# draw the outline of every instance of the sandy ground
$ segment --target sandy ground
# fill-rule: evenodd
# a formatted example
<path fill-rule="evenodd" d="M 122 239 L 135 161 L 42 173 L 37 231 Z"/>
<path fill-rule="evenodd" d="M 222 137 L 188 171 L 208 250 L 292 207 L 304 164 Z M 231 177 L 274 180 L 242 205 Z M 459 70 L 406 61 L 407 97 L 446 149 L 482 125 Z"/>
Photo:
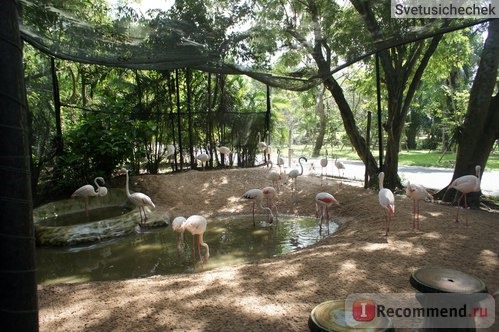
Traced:
<path fill-rule="evenodd" d="M 495 211 L 474 210 L 464 211 L 463 217 L 468 215 L 469 225 L 454 222 L 456 208 L 437 203 L 421 202 L 421 232 L 412 231 L 412 202 L 402 193 L 396 195 L 396 214 L 388 237 L 384 236 L 383 213 L 378 203 L 377 191 L 365 190 L 356 183 L 329 178 L 323 187 L 319 176 L 307 175 L 298 178 L 296 198 L 292 200 L 289 183 L 283 186 L 277 201 L 280 213 L 314 216 L 315 211 L 314 198 L 317 192 L 326 191 L 334 195 L 341 205 L 332 209 L 332 216 L 342 216 L 346 222 L 337 233 L 310 247 L 275 258 L 237 266 L 230 266 L 200 273 L 161 276 L 123 281 L 39 286 L 40 331 L 309 331 L 307 323 L 311 310 L 323 301 L 346 298 L 349 294 L 369 292 L 415 292 L 409 282 L 410 274 L 423 266 L 436 266 L 456 269 L 482 278 L 491 293 L 499 290 L 499 214 Z M 131 185 L 134 190 L 146 193 L 154 200 L 158 209 L 172 216 L 198 214 L 208 217 L 237 213 L 249 213 L 251 205 L 239 199 L 246 190 L 271 185 L 265 178 L 266 168 L 207 171 L 191 171 L 179 174 L 157 175 L 145 175 L 132 178 Z M 495 330 L 499 327 L 496 319 Z"/>

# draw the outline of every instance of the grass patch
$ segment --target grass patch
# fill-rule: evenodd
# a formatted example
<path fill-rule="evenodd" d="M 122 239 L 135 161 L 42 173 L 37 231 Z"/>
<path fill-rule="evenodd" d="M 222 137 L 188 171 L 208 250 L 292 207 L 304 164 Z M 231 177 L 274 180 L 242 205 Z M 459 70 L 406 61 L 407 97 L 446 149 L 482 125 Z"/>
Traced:
<path fill-rule="evenodd" d="M 401 151 L 399 155 L 399 165 L 430 167 L 454 168 L 456 157 L 456 152 L 448 152 L 442 156 L 442 153 L 438 151 L 422 150 L 412 150 L 410 151 Z M 354 160 L 359 159 L 357 153 L 349 147 L 344 146 L 342 149 L 338 148 L 331 149 L 330 147 L 327 148 L 329 158 L 334 158 Z M 486 167 L 487 170 L 499 170 L 499 152 L 496 148 L 490 155 Z M 313 147 L 310 145 L 295 145 L 293 148 L 293 156 L 311 156 Z M 373 151 L 375 158 L 377 157 L 379 151 Z M 323 148 L 323 155 L 325 155 L 325 149 Z M 280 149 L 283 151 L 288 151 L 285 149 Z"/>

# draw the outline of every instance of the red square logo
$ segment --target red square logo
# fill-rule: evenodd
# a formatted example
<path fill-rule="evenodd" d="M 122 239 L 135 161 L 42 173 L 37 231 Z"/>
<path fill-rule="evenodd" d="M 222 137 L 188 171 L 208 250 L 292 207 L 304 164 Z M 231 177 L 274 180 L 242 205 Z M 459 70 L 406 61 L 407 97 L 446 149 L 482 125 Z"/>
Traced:
<path fill-rule="evenodd" d="M 352 305 L 352 309 L 353 319 L 357 321 L 372 321 L 375 317 L 375 310 L 376 306 L 374 301 L 367 299 L 359 299 L 354 301 Z"/>

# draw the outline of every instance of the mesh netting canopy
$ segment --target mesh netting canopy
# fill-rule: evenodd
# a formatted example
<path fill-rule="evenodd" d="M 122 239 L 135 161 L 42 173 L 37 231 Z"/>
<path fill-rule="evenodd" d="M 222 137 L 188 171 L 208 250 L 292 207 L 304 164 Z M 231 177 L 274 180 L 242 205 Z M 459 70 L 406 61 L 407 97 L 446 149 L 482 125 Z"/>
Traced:
<path fill-rule="evenodd" d="M 150 9 L 144 14 L 139 7 L 124 6 L 125 1 L 85 1 L 83 6 L 82 1 L 34 0 L 19 0 L 22 38 L 40 50 L 57 58 L 85 63 L 137 69 L 166 70 L 181 68 L 190 68 L 213 73 L 244 74 L 271 86 L 290 90 L 303 91 L 319 84 L 321 80 L 313 66 L 306 65 L 298 70 L 294 67 L 292 72 L 279 71 L 252 58 L 248 45 L 266 55 L 267 60 L 275 54 L 290 51 L 294 45 L 280 45 L 278 50 L 269 43 L 269 36 L 262 35 L 266 30 L 244 16 L 242 11 L 226 19 L 229 9 L 219 8 L 223 13 L 218 18 L 222 23 L 214 24 L 207 19 L 217 14 L 204 13 L 197 17 L 178 4 L 165 7 L 165 1 L 155 1 L 156 9 Z M 397 34 L 380 30 L 378 40 L 371 40 L 363 47 L 361 52 L 347 52 L 351 56 L 342 56 L 329 71 L 333 73 L 382 49 L 481 23 L 484 20 L 449 20 L 433 19 L 419 22 L 409 29 L 397 29 Z M 202 13 L 203 7 L 198 7 L 197 13 Z"/>

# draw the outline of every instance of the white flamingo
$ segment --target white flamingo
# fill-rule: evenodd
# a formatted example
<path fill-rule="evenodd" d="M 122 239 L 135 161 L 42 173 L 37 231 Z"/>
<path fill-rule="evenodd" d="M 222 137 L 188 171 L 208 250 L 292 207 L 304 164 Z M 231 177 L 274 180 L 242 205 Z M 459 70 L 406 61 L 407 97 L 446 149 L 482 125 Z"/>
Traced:
<path fill-rule="evenodd" d="M 263 157 L 264 163 L 266 160 L 266 154 L 267 144 L 261 140 L 261 135 L 259 131 L 258 134 L 258 149 L 263 153 Z"/>
<path fill-rule="evenodd" d="M 253 217 L 253 225 L 256 226 L 255 219 L 255 206 L 257 202 L 259 203 L 261 208 L 270 212 L 270 223 L 272 223 L 274 217 L 272 212 L 270 208 L 263 205 L 263 201 L 264 195 L 262 190 L 258 189 L 251 189 L 242 195 L 242 198 L 247 199 L 253 201 L 252 215 Z"/>
<path fill-rule="evenodd" d="M 383 209 L 385 216 L 385 226 L 386 231 L 385 236 L 388 236 L 389 228 L 391 219 L 394 215 L 395 211 L 395 203 L 394 196 L 391 190 L 383 187 L 384 177 L 384 172 L 379 172 L 379 187 L 380 189 L 378 195 L 379 200 L 379 204 L 383 207 Z"/>
<path fill-rule="evenodd" d="M 284 160 L 281 156 L 280 158 L 280 149 L 278 149 L 277 152 L 277 164 L 279 168 L 279 172 L 282 173 L 282 168 L 284 165 Z"/>
<path fill-rule="evenodd" d="M 306 163 L 308 158 L 301 156 L 298 161 L 301 169 L 300 172 L 298 169 L 294 169 L 288 173 L 288 177 L 291 178 L 292 184 L 292 193 L 293 191 L 293 194 L 296 189 L 296 183 L 297 177 L 303 175 L 303 166 L 301 162 L 302 158 Z"/>
<path fill-rule="evenodd" d="M 223 160 L 223 166 L 226 167 L 226 163 L 229 162 L 229 156 L 232 152 L 228 147 L 224 146 L 220 146 L 216 148 L 218 152 L 223 155 L 224 162 Z M 222 155 L 221 157 L 222 160 Z"/>
<path fill-rule="evenodd" d="M 428 193 L 426 189 L 422 186 L 417 184 L 412 184 L 408 181 L 406 189 L 406 195 L 413 200 L 413 213 L 412 211 L 413 219 L 413 230 L 419 230 L 420 202 L 421 200 L 425 200 L 427 197 L 433 202 L 434 200 L 432 195 Z"/>
<path fill-rule="evenodd" d="M 325 219 L 328 231 L 329 233 L 329 223 L 330 219 L 329 214 L 329 207 L 334 204 L 338 205 L 339 206 L 340 205 L 338 201 L 330 194 L 326 192 L 320 192 L 315 196 L 316 212 L 316 217 L 319 217 L 319 206 L 321 210 L 320 217 L 320 233 L 322 230 L 322 226 L 324 218 Z"/>
<path fill-rule="evenodd" d="M 207 163 L 210 159 L 210 155 L 207 153 L 201 153 L 196 156 L 196 159 L 200 161 L 202 166 L 202 169 L 205 170 L 205 165 L 206 167 Z"/>
<path fill-rule="evenodd" d="M 324 159 L 323 157 L 320 161 L 321 169 L 321 187 L 322 185 L 324 172 L 324 168 L 326 168 L 326 176 L 327 174 L 328 157 L 328 153 L 326 148 L 326 154 Z"/>
<path fill-rule="evenodd" d="M 179 234 L 176 240 L 176 246 L 177 256 L 179 256 L 179 245 L 184 245 L 184 231 L 181 227 L 186 220 L 186 218 L 182 216 L 180 216 L 173 219 L 171 226 L 173 231 L 179 233 Z"/>
<path fill-rule="evenodd" d="M 481 169 L 480 165 L 476 165 L 475 168 L 476 175 L 467 175 L 457 178 L 449 185 L 447 190 L 452 188 L 462 193 L 457 202 L 457 206 L 456 223 L 459 222 L 459 210 L 460 202 L 464 196 L 464 206 L 466 210 L 468 208 L 467 201 L 467 194 L 473 192 L 480 192 L 481 178 Z M 466 215 L 466 225 L 468 225 L 468 219 Z"/>
<path fill-rule="evenodd" d="M 203 241 L 203 235 L 206 230 L 207 226 L 207 221 L 205 217 L 198 215 L 193 215 L 189 217 L 181 224 L 180 229 L 182 232 L 186 230 L 192 234 L 193 242 L 193 259 L 195 256 L 194 250 L 195 244 L 195 234 L 198 238 L 197 244 L 199 257 L 205 263 L 209 258 L 209 248 L 208 244 Z M 201 257 L 201 246 L 205 247 L 206 251 L 204 258 L 204 261 Z"/>
<path fill-rule="evenodd" d="M 338 170 L 339 177 L 344 177 L 344 175 L 345 165 L 340 160 L 339 162 L 337 158 L 335 160 L 335 165 Z"/>
<path fill-rule="evenodd" d="M 101 197 L 107 195 L 108 191 L 106 187 L 99 185 L 98 181 L 101 181 L 104 186 L 105 182 L 102 177 L 97 177 L 93 180 L 96 186 L 96 190 L 92 185 L 88 184 L 81 187 L 76 190 L 71 196 L 71 198 L 79 198 L 83 197 L 85 202 L 85 211 L 88 218 L 88 214 L 89 216 L 88 205 L 89 197 L 93 197 L 97 196 Z"/>
<path fill-rule="evenodd" d="M 266 176 L 267 179 L 272 181 L 272 184 L 275 189 L 276 187 L 278 192 L 279 190 L 279 183 L 282 179 L 281 174 L 277 172 L 272 170 L 273 166 L 273 164 L 271 160 L 270 162 L 271 166 Z"/>
<path fill-rule="evenodd" d="M 277 221 L 278 216 L 278 212 L 276 203 L 274 201 L 275 196 L 277 195 L 277 191 L 274 187 L 268 186 L 263 188 L 262 189 L 263 196 L 267 201 L 267 205 L 271 210 L 273 206 L 275 209 L 275 215 Z"/>
<path fill-rule="evenodd" d="M 147 217 L 145 207 L 148 206 L 155 208 L 155 206 L 150 197 L 144 194 L 139 192 L 130 194 L 129 187 L 129 177 L 128 170 L 124 168 L 120 169 L 120 174 L 126 174 L 126 184 L 125 186 L 127 198 L 136 206 L 139 208 L 139 214 L 141 219 L 140 224 L 141 227 L 144 226 L 147 221 Z"/>

